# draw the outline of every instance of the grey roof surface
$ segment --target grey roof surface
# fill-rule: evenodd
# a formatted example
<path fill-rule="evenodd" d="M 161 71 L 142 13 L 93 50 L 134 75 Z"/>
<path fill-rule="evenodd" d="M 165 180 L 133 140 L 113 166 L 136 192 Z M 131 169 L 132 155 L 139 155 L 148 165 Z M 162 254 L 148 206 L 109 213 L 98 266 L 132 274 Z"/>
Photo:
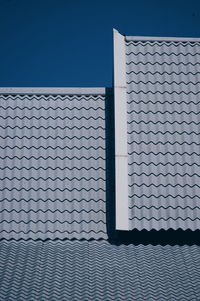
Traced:
<path fill-rule="evenodd" d="M 127 95 L 128 127 L 129 195 L 129 217 L 131 229 L 176 229 L 200 229 L 200 164 L 199 160 L 200 150 L 200 42 L 126 41 L 126 48 Z"/>
<path fill-rule="evenodd" d="M 142 300 L 189 300 L 200 300 L 200 246 L 138 245 L 130 244 L 139 238 L 148 241 L 149 237 L 157 241 L 164 231 L 114 231 L 114 163 L 113 108 L 112 104 L 106 107 L 106 92 L 100 89 L 93 94 L 79 88 L 77 94 L 72 93 L 73 88 L 59 90 L 55 88 L 28 88 L 30 92 L 26 89 L 7 88 L 4 93 L 0 90 L 0 235 L 0 300 Z M 200 153 L 199 117 L 200 73 L 199 66 L 200 42 L 127 41 L 127 94 L 129 182 L 129 218 L 131 229 L 200 229 L 199 181 L 200 167 L 198 160 Z M 191 234 L 191 232 L 183 231 L 182 236 Z"/>
<path fill-rule="evenodd" d="M 105 241 L 92 242 L 84 241 L 54 241 L 44 242 L 2 241 L 0 245 L 0 267 L 3 277 L 0 278 L 0 300 L 7 300 L 117 300 L 135 300 L 139 301 L 150 300 L 165 300 L 170 301 L 179 300 L 200 300 L 200 247 L 196 246 L 183 246 L 121 245 L 120 246 L 112 245 Z"/>
<path fill-rule="evenodd" d="M 105 95 L 27 95 L 0 95 L 0 188 L 1 194 L 0 225 L 0 238 L 22 238 L 26 239 L 67 238 L 87 239 L 92 238 L 107 238 L 105 214 Z"/>

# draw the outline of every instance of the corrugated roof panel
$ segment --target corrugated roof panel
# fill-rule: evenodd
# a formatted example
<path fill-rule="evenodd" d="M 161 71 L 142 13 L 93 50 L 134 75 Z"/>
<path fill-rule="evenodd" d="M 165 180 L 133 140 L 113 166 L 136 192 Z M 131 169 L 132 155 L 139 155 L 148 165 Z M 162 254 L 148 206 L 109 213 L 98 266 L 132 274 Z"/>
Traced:
<path fill-rule="evenodd" d="M 22 95 L 0 95 L 0 103 L 1 107 L 0 114 L 0 171 L 1 191 L 0 232 L 1 237 L 17 239 L 21 238 L 28 239 L 64 238 L 91 239 L 107 238 L 105 214 L 105 95 Z"/>
<path fill-rule="evenodd" d="M 129 175 L 129 219 L 131 229 L 161 229 L 178 228 L 195 230 L 200 228 L 200 187 L 199 183 L 200 177 L 200 166 L 199 162 L 200 150 L 200 109 L 200 62 L 200 42 L 188 42 L 126 41 L 126 47 L 127 97 L 128 129 Z"/>
<path fill-rule="evenodd" d="M 7 300 L 123 300 L 200 300 L 200 272 L 199 268 L 200 262 L 200 251 L 199 246 L 162 246 L 142 245 L 136 246 L 132 245 L 112 245 L 105 241 L 96 242 L 78 241 L 71 241 L 27 242 L 2 241 L 0 248 L 0 269 L 2 273 L 0 279 L 0 300 Z"/>

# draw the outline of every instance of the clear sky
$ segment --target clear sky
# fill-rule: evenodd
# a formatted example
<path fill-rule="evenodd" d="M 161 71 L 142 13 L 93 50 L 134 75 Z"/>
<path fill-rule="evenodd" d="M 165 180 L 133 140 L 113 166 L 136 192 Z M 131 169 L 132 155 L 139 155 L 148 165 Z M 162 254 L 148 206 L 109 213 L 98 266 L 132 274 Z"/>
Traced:
<path fill-rule="evenodd" d="M 166 36 L 177 36 L 200 37 L 200 0 L 125 0 L 119 1 L 115 0 L 0 0 L 0 87 L 8 86 L 23 87 L 31 86 L 74 87 L 107 87 L 112 85 L 113 54 L 112 45 L 112 29 L 115 28 L 120 32 L 127 35 Z"/>

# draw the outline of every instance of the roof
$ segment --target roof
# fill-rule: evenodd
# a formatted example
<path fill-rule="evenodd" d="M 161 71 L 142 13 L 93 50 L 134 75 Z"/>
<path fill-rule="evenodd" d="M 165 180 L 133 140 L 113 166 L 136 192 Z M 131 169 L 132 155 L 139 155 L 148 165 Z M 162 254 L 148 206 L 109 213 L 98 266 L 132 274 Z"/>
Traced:
<path fill-rule="evenodd" d="M 194 230 L 200 228 L 200 187 L 199 182 L 200 178 L 199 151 L 199 123 L 200 67 L 199 63 L 200 53 L 200 39 L 179 38 L 170 40 L 170 38 L 161 38 L 123 37 L 120 42 L 124 44 L 124 62 L 126 70 L 124 102 L 126 102 L 126 117 L 123 128 L 127 128 L 126 135 L 128 175 L 127 180 L 128 190 L 128 208 L 126 217 L 129 221 L 129 229 L 148 229 L 189 229 Z"/>
<path fill-rule="evenodd" d="M 198 182 L 200 173 L 198 161 L 199 153 L 198 111 L 199 93 L 199 41 L 153 41 L 149 39 L 126 38 L 115 32 L 114 45 L 114 61 L 115 65 L 114 80 L 114 104 L 112 89 L 98 88 L 0 88 L 0 180 L 1 184 L 0 235 L 0 300 L 174 300 L 200 300 L 200 257 L 199 236 L 200 223 L 199 188 Z M 115 231 L 115 206 L 117 231 Z"/>
<path fill-rule="evenodd" d="M 0 166 L 1 189 L 0 238 L 28 239 L 67 238 L 88 239 L 93 238 L 98 239 L 107 237 L 106 223 L 105 168 L 105 89 L 63 89 L 19 88 L 9 89 L 0 89 L 0 102 L 1 106 L 0 115 L 0 126 L 1 130 L 0 143 Z"/>
<path fill-rule="evenodd" d="M 136 246 L 132 245 L 112 245 L 105 241 L 94 242 L 80 241 L 63 241 L 35 242 L 11 241 L 9 242 L 3 241 L 0 246 L 0 267 L 3 275 L 0 279 L 0 300 L 121 300 L 168 300 L 182 300 L 195 301 L 200 299 L 200 246 L 164 246 L 140 245 Z"/>

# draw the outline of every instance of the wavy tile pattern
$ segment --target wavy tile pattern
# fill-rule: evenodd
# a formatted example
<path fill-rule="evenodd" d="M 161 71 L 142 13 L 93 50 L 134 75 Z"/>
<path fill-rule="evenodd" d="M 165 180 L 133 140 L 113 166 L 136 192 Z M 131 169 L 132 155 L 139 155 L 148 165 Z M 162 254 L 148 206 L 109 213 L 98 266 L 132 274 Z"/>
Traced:
<path fill-rule="evenodd" d="M 196 246 L 155 246 L 149 245 L 145 246 L 123 245 L 118 246 L 112 245 L 105 241 L 98 242 L 78 241 L 52 241 L 46 242 L 2 241 L 0 247 L 0 269 L 3 277 L 0 277 L 0 300 L 7 300 L 109 300 L 152 300 L 182 300 L 195 301 L 200 299 L 200 248 Z"/>
<path fill-rule="evenodd" d="M 99 95 L 54 95 L 24 95 L 6 96 L 0 95 L 0 190 L 1 194 L 0 203 L 0 237 L 20 239 L 73 238 L 82 239 L 99 238 L 107 238 L 105 219 L 105 95 Z"/>
<path fill-rule="evenodd" d="M 129 216 L 131 229 L 174 229 L 200 229 L 200 106 L 200 42 L 181 42 L 131 41 L 126 43 L 127 90 L 128 132 L 129 172 Z"/>

